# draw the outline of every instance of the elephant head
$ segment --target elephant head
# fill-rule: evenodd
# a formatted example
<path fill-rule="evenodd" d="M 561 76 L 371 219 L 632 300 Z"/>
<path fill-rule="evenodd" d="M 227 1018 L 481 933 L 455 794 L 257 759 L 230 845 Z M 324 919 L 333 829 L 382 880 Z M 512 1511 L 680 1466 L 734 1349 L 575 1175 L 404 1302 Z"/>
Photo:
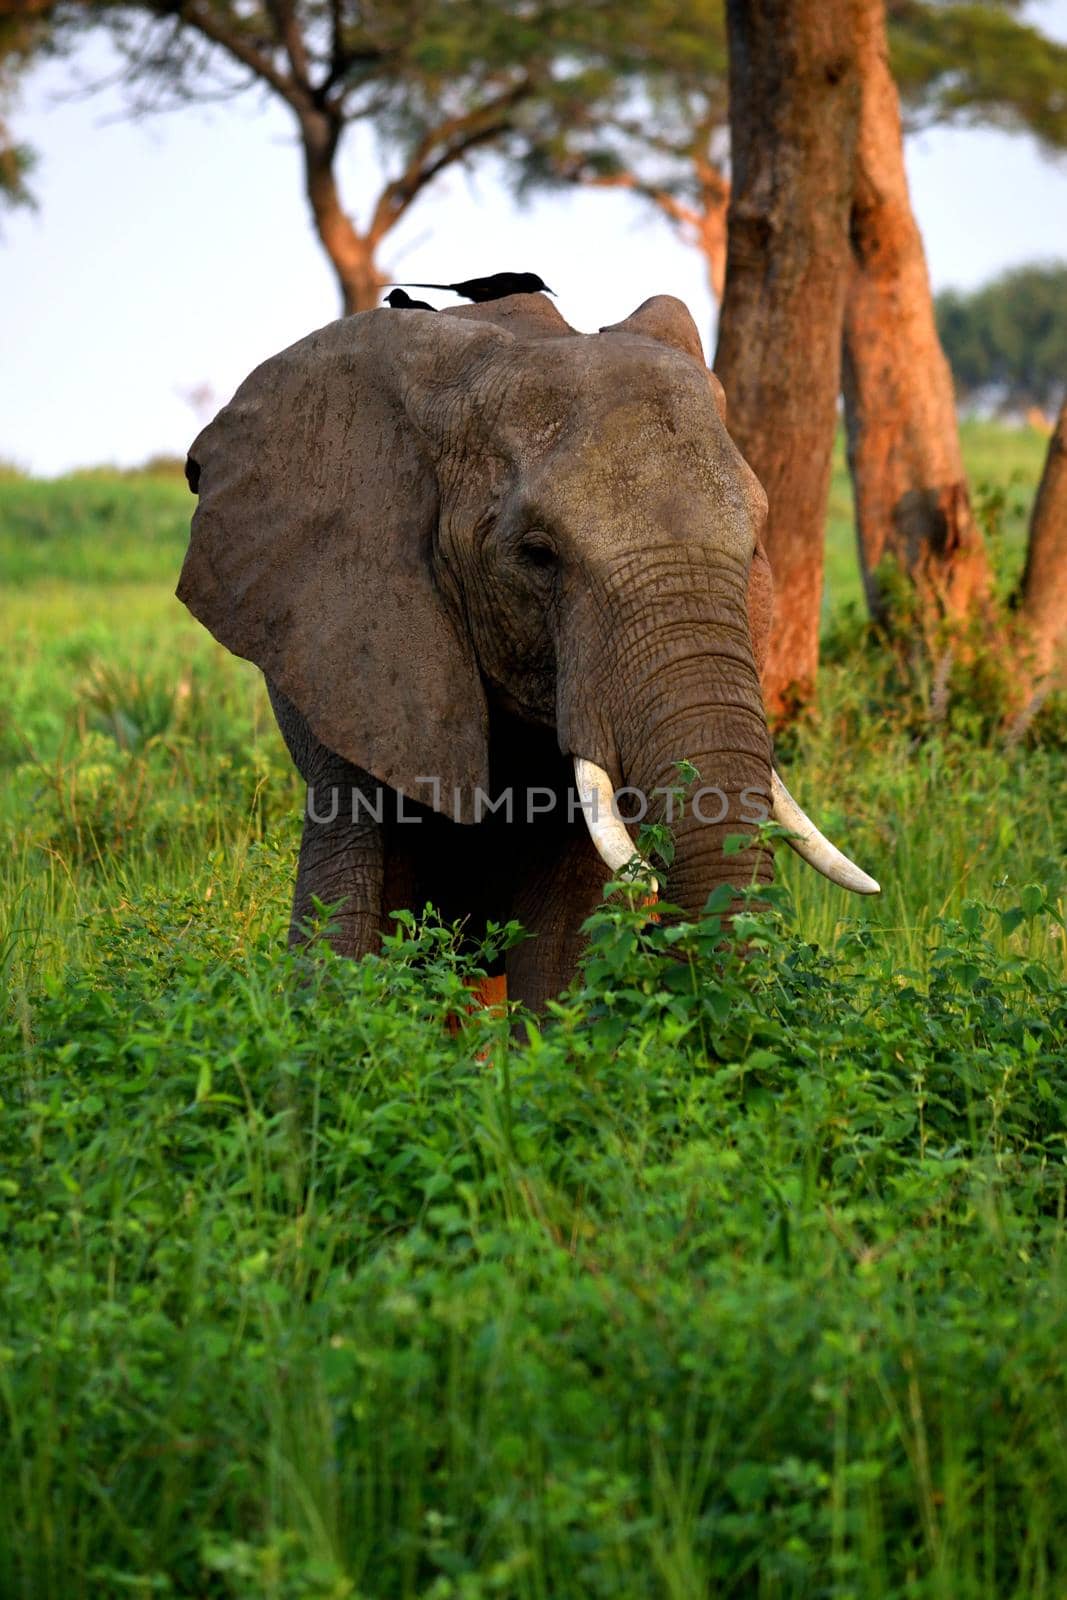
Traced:
<path fill-rule="evenodd" d="M 725 429 L 721 389 L 704 364 L 696 328 L 681 302 L 659 296 L 596 336 L 576 333 L 543 296 L 522 296 L 446 313 L 371 311 L 327 325 L 260 366 L 192 447 L 190 466 L 201 496 L 178 594 L 223 644 L 258 664 L 324 747 L 390 787 L 469 823 L 488 784 L 494 713 L 553 730 L 585 793 L 633 789 L 650 798 L 676 785 L 676 761 L 685 756 L 721 797 L 675 820 L 676 852 L 666 889 L 670 899 L 696 915 L 714 886 L 769 879 L 771 860 L 757 846 L 726 856 L 723 839 L 770 811 L 798 834 L 797 847 L 832 878 L 862 892 L 878 887 L 823 840 L 774 776 L 758 678 L 771 620 L 771 576 L 761 542 L 766 496 Z M 612 871 L 632 852 L 630 835 L 604 805 L 592 839 Z"/>

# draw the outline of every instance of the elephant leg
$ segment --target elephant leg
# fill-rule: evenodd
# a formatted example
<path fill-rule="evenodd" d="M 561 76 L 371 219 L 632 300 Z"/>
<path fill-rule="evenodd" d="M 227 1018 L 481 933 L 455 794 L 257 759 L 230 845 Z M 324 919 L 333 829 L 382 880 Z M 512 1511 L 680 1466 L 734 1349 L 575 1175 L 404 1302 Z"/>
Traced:
<path fill-rule="evenodd" d="M 383 851 L 382 827 L 358 808 L 354 820 L 352 795 L 368 791 L 358 781 L 363 775 L 339 761 L 338 781 L 321 781 L 309 786 L 289 936 L 290 946 L 305 942 L 307 924 L 316 918 L 314 900 L 335 908 L 330 918 L 330 943 L 338 953 L 358 958 L 378 948 L 382 923 Z"/>
<path fill-rule="evenodd" d="M 606 870 L 594 851 L 584 826 L 562 832 L 546 828 L 544 838 L 524 856 L 514 894 L 511 912 L 531 936 L 507 953 L 508 998 L 539 1012 L 572 981 L 586 940 L 581 930 L 584 922 L 602 902 Z"/>
<path fill-rule="evenodd" d="M 309 786 L 289 936 L 291 947 L 305 942 L 307 924 L 316 918 L 314 899 L 332 907 L 330 943 L 338 953 L 358 958 L 378 949 L 382 927 L 383 853 L 383 827 L 374 818 L 374 808 L 381 804 L 381 786 L 339 758 L 330 756 Z"/>
<path fill-rule="evenodd" d="M 293 703 L 267 678 L 270 701 L 291 757 L 308 786 L 303 830 L 289 936 L 290 947 L 305 942 L 307 925 L 315 920 L 314 900 L 338 908 L 331 919 L 331 944 L 340 953 L 358 958 L 377 949 L 382 928 L 383 856 L 383 791 L 378 782 L 321 744 Z"/>

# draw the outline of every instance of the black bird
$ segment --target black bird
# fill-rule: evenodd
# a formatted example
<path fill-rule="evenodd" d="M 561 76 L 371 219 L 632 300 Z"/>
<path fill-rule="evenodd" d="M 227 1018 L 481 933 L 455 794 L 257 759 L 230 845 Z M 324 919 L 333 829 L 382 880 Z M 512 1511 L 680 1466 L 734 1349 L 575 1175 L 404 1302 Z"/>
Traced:
<path fill-rule="evenodd" d="M 386 297 L 386 301 L 392 309 L 422 309 L 432 311 L 436 310 L 426 302 L 412 299 L 402 288 L 395 288 Z"/>
<path fill-rule="evenodd" d="M 483 303 L 517 294 L 554 293 L 537 274 L 503 272 L 480 278 L 476 278 L 451 284 L 411 283 L 402 287 L 428 288 L 453 292 L 475 303 Z"/>

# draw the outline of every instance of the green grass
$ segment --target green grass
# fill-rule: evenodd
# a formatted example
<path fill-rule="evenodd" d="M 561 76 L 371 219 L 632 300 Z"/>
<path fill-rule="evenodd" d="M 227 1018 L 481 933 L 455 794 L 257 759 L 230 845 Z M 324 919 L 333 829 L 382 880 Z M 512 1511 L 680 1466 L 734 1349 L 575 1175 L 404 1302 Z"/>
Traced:
<path fill-rule="evenodd" d="M 77 474 L 58 482 L 0 477 L 0 565 L 7 589 L 60 580 L 64 586 L 149 584 L 157 588 L 175 575 L 187 542 L 191 497 L 183 480 L 99 472 Z"/>
<path fill-rule="evenodd" d="M 0 1232 L 0 1596 L 28 1600 L 170 1595 L 383 1600 L 692 1600 L 703 1595 L 878 1600 L 1058 1600 L 1067 1581 L 1064 1231 L 1067 1025 L 1062 818 L 1067 758 L 1055 721 L 1014 751 L 987 736 L 981 705 L 963 692 L 944 725 L 929 727 L 926 690 L 866 640 L 848 607 L 859 596 L 846 493 L 836 476 L 828 548 L 827 653 L 819 717 L 784 746 L 797 796 L 885 887 L 878 902 L 849 901 L 791 857 L 778 860 L 789 903 L 752 923 L 744 966 L 722 954 L 714 917 L 681 937 L 615 904 L 600 916 L 584 977 L 547 1025 L 515 1036 L 485 1014 L 449 1034 L 470 965 L 431 921 L 360 967 L 283 952 L 301 798 L 255 671 L 223 653 L 171 598 L 191 501 L 174 482 L 91 475 L 55 484 L 0 481 L 0 822 Z M 1043 441 L 975 425 L 964 442 L 1007 567 L 1017 559 Z"/>
<path fill-rule="evenodd" d="M 1024 558 L 1028 517 L 1047 451 L 1047 439 L 1034 428 L 1012 428 L 971 418 L 961 423 L 961 440 L 975 508 L 987 532 L 993 535 L 1000 569 L 1008 579 L 1019 576 Z M 863 592 L 856 555 L 851 486 L 846 466 L 843 434 L 839 434 L 835 447 L 828 514 L 823 607 L 824 620 L 827 625 L 848 606 L 864 607 Z"/>

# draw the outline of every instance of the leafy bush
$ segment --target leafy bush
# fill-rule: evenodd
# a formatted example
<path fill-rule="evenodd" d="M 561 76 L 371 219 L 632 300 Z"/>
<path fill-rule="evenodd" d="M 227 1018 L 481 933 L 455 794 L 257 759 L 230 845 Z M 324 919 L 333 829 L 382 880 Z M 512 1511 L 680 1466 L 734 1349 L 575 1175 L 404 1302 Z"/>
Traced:
<path fill-rule="evenodd" d="M 34 1008 L 30 1040 L 15 1020 L 6 1029 L 3 1224 L 10 1245 L 1 1389 L 10 1432 L 0 1533 L 0 1588 L 33 1596 L 143 1592 L 203 1595 L 633 1596 L 702 1594 L 1041 1595 L 1062 1558 L 1062 1253 L 1067 1076 L 1067 990 L 1043 962 L 998 947 L 1050 912 L 1036 885 L 1001 913 L 973 903 L 945 927 L 928 982 L 894 970 L 874 932 L 848 929 L 829 952 L 786 933 L 779 915 L 743 915 L 728 949 L 719 916 L 679 927 L 610 901 L 594 920 L 583 978 L 542 1029 L 475 1012 L 455 1038 L 441 1018 L 464 1011 L 468 978 L 454 935 L 430 921 L 400 929 L 383 958 L 360 964 L 277 954 L 277 928 L 244 947 L 209 903 L 151 897 L 95 931 L 97 971 L 50 985 Z"/>

